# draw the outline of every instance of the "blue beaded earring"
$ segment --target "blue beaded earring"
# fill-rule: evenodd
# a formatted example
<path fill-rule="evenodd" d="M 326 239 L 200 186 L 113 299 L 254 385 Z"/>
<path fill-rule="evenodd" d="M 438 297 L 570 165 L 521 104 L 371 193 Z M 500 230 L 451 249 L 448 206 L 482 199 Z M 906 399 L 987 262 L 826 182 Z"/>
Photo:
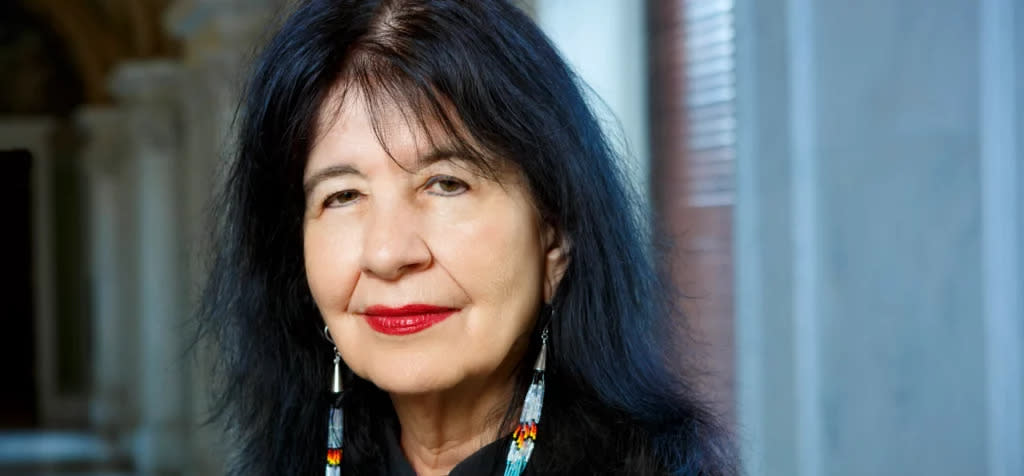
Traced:
<path fill-rule="evenodd" d="M 545 327 L 541 336 L 542 342 L 540 351 L 535 363 L 533 377 L 524 402 L 518 426 L 514 432 L 506 460 L 505 476 L 519 476 L 525 468 L 533 451 L 541 415 L 543 404 L 548 333 L 549 328 Z"/>
<path fill-rule="evenodd" d="M 325 476 L 341 476 L 341 464 L 343 453 L 343 440 L 344 442 L 342 399 L 344 392 L 340 368 L 341 358 L 335 345 L 334 350 L 334 363 L 331 381 L 332 400 L 329 410 L 327 451 L 326 468 Z M 333 340 L 329 333 L 329 329 L 325 325 L 324 334 L 327 340 L 334 344 Z"/>

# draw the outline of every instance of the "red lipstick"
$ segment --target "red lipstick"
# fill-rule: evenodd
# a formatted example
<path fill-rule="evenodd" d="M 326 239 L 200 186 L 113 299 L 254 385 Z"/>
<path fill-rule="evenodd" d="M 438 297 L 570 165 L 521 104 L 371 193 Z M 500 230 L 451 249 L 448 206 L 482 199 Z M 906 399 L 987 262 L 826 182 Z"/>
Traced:
<path fill-rule="evenodd" d="M 391 335 L 406 335 L 422 331 L 442 321 L 459 310 L 458 309 L 422 304 L 409 304 L 398 308 L 378 305 L 368 307 L 364 310 L 363 315 L 370 327 L 381 333 Z"/>

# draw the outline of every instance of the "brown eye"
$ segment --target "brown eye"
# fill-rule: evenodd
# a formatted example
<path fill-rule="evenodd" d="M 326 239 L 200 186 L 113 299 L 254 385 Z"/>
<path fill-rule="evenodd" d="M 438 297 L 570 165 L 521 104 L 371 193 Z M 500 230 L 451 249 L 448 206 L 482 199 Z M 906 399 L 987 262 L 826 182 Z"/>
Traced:
<path fill-rule="evenodd" d="M 357 190 L 345 190 L 330 195 L 325 200 L 323 206 L 327 208 L 344 206 L 359 199 L 361 195 Z"/>
<path fill-rule="evenodd" d="M 469 189 L 468 185 L 464 182 L 456 178 L 449 176 L 436 176 L 431 178 L 427 185 L 428 190 L 433 194 L 444 196 L 454 196 L 463 193 Z"/>

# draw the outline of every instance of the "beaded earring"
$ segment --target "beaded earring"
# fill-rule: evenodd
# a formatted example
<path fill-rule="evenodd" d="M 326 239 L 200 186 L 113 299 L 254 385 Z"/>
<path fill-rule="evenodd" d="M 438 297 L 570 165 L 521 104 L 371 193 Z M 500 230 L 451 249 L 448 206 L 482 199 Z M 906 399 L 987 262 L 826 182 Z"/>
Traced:
<path fill-rule="evenodd" d="M 340 368 L 341 358 L 335 345 L 334 352 L 334 363 L 331 381 L 332 402 L 329 409 L 328 430 L 327 455 L 325 476 L 341 476 L 341 464 L 343 453 L 343 440 L 344 442 L 342 399 L 344 392 Z M 324 332 L 325 337 L 333 344 L 327 327 L 325 325 Z"/>
<path fill-rule="evenodd" d="M 542 342 L 541 349 L 535 363 L 533 377 L 524 402 L 518 426 L 514 432 L 506 460 L 505 476 L 519 476 L 527 465 L 533 450 L 542 411 L 545 382 L 545 376 L 548 330 L 546 326 L 541 335 Z"/>

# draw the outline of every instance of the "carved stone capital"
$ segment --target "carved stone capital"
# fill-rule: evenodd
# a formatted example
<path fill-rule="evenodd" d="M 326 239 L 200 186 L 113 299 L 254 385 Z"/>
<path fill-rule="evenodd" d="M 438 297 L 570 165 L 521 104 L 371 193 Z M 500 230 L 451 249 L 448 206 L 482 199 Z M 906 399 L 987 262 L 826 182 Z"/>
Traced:
<path fill-rule="evenodd" d="M 127 130 L 131 135 L 131 141 L 136 147 L 164 154 L 174 154 L 180 141 L 181 103 L 184 96 L 182 66 L 179 62 L 164 60 L 148 60 L 122 63 L 114 72 L 111 82 L 112 93 L 127 115 Z"/>
<path fill-rule="evenodd" d="M 115 172 L 125 156 L 125 146 L 126 136 L 125 132 L 126 118 L 125 112 L 115 107 L 103 106 L 83 106 L 75 112 L 74 119 L 75 125 L 83 141 L 81 152 L 81 164 L 89 174 L 96 173 L 111 174 Z"/>

